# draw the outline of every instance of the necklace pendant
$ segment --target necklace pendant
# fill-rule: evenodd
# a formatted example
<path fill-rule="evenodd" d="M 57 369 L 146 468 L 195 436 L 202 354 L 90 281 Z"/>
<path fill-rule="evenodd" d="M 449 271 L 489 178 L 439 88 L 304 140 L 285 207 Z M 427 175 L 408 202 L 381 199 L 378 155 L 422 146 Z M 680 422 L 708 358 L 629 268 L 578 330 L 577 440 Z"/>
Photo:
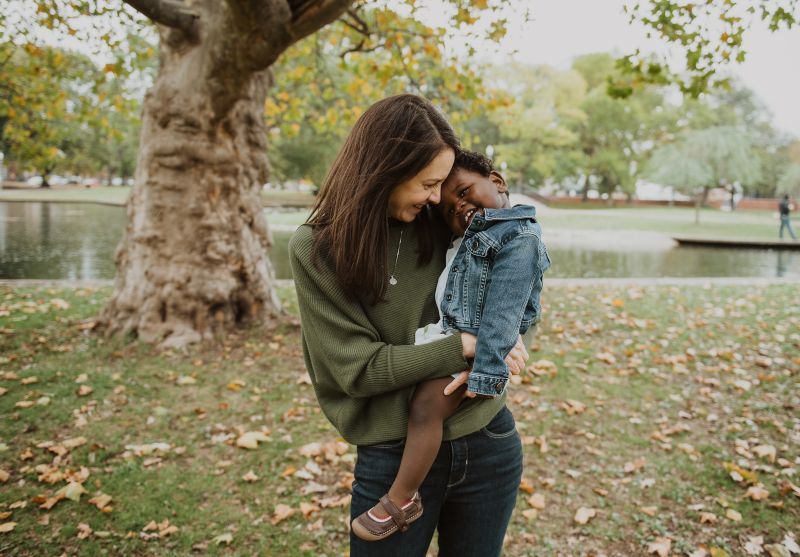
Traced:
<path fill-rule="evenodd" d="M 389 280 L 389 284 L 392 285 L 396 285 L 397 283 L 397 279 L 392 275 Z"/>

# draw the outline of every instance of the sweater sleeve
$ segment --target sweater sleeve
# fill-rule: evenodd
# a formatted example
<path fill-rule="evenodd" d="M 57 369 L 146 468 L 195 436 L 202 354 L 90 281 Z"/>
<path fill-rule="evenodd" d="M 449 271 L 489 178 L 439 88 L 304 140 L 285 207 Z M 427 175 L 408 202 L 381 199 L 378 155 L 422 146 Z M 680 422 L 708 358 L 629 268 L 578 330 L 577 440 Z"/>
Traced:
<path fill-rule="evenodd" d="M 318 387 L 338 391 L 355 398 L 369 397 L 411 386 L 426 380 L 449 375 L 466 369 L 469 364 L 463 359 L 460 335 L 456 334 L 439 341 L 423 345 L 393 345 L 383 342 L 378 331 L 368 318 L 359 302 L 348 297 L 340 286 L 333 272 L 325 265 L 315 267 L 311 261 L 310 249 L 311 245 L 310 235 L 296 234 L 289 245 L 290 259 L 298 298 L 305 355 L 311 377 Z"/>

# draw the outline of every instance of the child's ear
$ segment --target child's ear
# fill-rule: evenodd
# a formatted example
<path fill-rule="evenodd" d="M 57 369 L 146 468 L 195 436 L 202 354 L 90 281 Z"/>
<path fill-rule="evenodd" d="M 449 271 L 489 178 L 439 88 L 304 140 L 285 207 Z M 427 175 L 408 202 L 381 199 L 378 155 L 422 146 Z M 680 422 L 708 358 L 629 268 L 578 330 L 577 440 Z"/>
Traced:
<path fill-rule="evenodd" d="M 491 171 L 490 178 L 497 188 L 498 193 L 507 193 L 508 189 L 505 179 L 503 178 L 501 174 L 495 171 Z"/>

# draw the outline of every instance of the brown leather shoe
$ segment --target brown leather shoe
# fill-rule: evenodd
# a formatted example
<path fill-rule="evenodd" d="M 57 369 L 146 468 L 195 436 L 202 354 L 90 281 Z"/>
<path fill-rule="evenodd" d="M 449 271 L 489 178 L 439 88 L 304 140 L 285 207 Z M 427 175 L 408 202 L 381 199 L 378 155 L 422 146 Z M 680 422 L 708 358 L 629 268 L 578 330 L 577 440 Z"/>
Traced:
<path fill-rule="evenodd" d="M 380 503 L 389 516 L 384 519 L 378 519 L 369 511 L 363 513 L 352 521 L 351 527 L 353 532 L 360 538 L 369 541 L 375 541 L 383 539 L 397 531 L 403 532 L 407 530 L 410 524 L 418 519 L 423 513 L 423 508 L 420 496 L 417 492 L 408 504 L 399 509 L 389 498 L 388 494 L 381 497 Z"/>

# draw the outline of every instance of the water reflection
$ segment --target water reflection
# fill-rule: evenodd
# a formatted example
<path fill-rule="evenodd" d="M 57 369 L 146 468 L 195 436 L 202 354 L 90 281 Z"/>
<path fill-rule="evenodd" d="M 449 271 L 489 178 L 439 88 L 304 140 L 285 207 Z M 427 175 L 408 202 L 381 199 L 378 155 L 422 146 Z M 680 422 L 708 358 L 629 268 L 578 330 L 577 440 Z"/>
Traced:
<path fill-rule="evenodd" d="M 124 230 L 124 208 L 87 204 L 31 203 L 0 203 L 0 278 L 83 279 L 114 278 L 114 252 Z M 553 265 L 548 275 L 552 277 L 698 277 L 711 276 L 734 277 L 785 277 L 800 278 L 800 252 L 785 252 L 765 250 L 741 250 L 694 247 L 639 249 L 603 249 L 604 242 L 587 243 L 577 238 L 548 245 Z M 287 249 L 290 232 L 274 232 L 275 245 L 269 250 L 278 278 L 291 278 Z"/>

